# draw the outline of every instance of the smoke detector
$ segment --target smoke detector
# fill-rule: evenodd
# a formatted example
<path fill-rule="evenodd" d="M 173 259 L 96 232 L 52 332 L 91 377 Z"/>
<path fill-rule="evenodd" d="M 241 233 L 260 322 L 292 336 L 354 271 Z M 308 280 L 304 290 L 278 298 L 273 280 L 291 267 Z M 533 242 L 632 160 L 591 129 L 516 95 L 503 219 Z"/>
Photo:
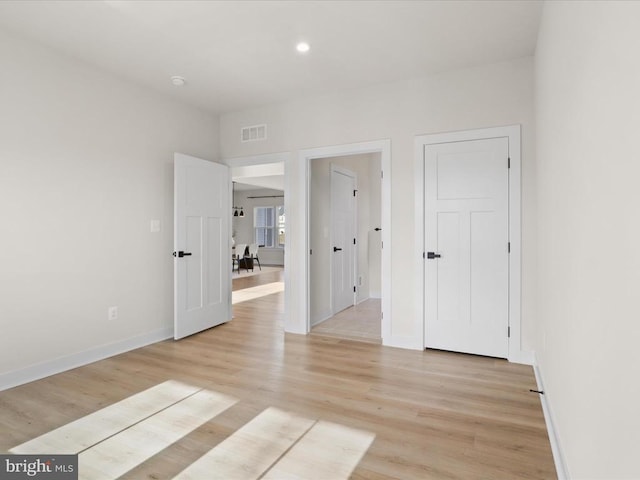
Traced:
<path fill-rule="evenodd" d="M 172 76 L 171 78 L 171 82 L 174 86 L 178 87 L 182 87 L 183 86 L 186 84 L 186 80 L 184 77 L 180 76 Z"/>

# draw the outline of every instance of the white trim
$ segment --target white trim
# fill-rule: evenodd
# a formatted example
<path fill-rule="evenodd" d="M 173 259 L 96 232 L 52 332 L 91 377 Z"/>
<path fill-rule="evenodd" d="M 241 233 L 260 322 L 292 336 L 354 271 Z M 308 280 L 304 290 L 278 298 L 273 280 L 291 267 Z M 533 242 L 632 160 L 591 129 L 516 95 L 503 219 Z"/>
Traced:
<path fill-rule="evenodd" d="M 512 356 L 508 357 L 510 362 L 515 363 L 533 366 L 535 363 L 535 355 L 533 351 L 526 350 L 522 350 L 517 352 Z"/>
<path fill-rule="evenodd" d="M 279 153 L 274 153 L 231 158 L 222 160 L 222 162 L 231 168 L 275 163 L 284 162 L 290 157 L 290 152 L 281 152 Z M 285 166 L 285 175 L 286 173 L 286 164 Z"/>
<path fill-rule="evenodd" d="M 566 480 L 570 478 L 566 466 L 558 432 L 555 426 L 554 416 L 548 398 L 548 394 L 545 389 L 541 371 L 538 365 L 534 363 L 534 371 L 538 390 L 546 393 L 539 394 L 551 447 L 558 480 Z"/>
<path fill-rule="evenodd" d="M 0 375 L 0 391 L 37 380 L 117 355 L 158 342 L 172 338 L 174 333 L 173 326 L 167 327 L 133 337 L 80 352 L 60 357 Z"/>
<path fill-rule="evenodd" d="M 532 364 L 531 352 L 522 352 L 521 325 L 521 150 L 520 141 L 521 129 L 520 125 L 508 126 L 416 136 L 414 145 L 415 171 L 415 245 L 414 252 L 416 296 L 416 309 L 422 329 L 422 344 L 425 349 L 424 338 L 424 261 L 423 257 L 424 247 L 424 145 L 494 138 L 508 137 L 510 162 L 509 179 L 509 240 L 511 244 L 509 267 L 509 325 L 511 329 L 508 350 L 508 361 Z"/>
<path fill-rule="evenodd" d="M 300 283 L 305 287 L 298 299 L 297 309 L 285 313 L 285 323 L 289 320 L 289 331 L 299 333 L 308 333 L 310 329 L 309 257 L 308 259 L 310 233 L 309 229 L 310 181 L 310 161 L 315 158 L 324 158 L 349 155 L 372 153 L 381 153 L 381 168 L 384 173 L 382 180 L 381 199 L 381 219 L 383 248 L 382 255 L 382 309 L 383 317 L 381 326 L 383 345 L 396 346 L 391 336 L 391 177 L 391 140 L 386 140 L 375 141 L 333 146 L 308 149 L 299 151 L 299 175 L 297 179 L 297 191 L 301 193 L 302 207 L 293 221 L 297 221 L 303 229 L 303 239 L 295 250 L 296 272 L 292 273 Z"/>
<path fill-rule="evenodd" d="M 311 323 L 311 326 L 314 327 L 331 318 L 334 316 L 331 312 L 320 319 L 315 321 Z"/>
<path fill-rule="evenodd" d="M 392 347 L 415 350 L 424 350 L 423 344 L 423 340 L 419 339 L 414 336 L 396 335 L 391 334 L 387 339 L 383 339 L 383 345 Z"/>

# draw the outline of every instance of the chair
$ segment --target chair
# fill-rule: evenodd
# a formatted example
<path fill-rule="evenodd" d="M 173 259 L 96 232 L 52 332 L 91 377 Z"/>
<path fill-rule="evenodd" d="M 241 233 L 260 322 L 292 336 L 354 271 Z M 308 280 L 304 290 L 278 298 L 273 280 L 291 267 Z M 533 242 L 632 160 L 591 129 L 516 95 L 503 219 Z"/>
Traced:
<path fill-rule="evenodd" d="M 233 259 L 233 265 L 237 264 L 238 269 L 238 273 L 240 273 L 240 262 L 244 259 L 245 255 L 245 251 L 247 246 L 246 244 L 236 244 L 235 247 L 235 252 L 236 252 Z M 244 265 L 246 270 L 249 271 L 246 267 L 246 262 Z"/>
<path fill-rule="evenodd" d="M 258 256 L 258 250 L 259 248 L 257 243 L 253 243 L 249 245 L 248 250 L 249 257 L 253 260 L 258 261 L 257 262 L 261 271 L 261 267 L 260 262 Z"/>

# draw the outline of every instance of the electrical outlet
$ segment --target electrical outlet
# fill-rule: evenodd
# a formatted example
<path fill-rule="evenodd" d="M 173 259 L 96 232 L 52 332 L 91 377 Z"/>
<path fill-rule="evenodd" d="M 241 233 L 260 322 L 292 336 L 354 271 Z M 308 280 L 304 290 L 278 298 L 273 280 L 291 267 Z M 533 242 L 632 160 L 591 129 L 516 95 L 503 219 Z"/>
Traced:
<path fill-rule="evenodd" d="M 109 321 L 116 320 L 118 317 L 118 307 L 116 306 L 112 306 L 108 308 L 108 319 Z"/>

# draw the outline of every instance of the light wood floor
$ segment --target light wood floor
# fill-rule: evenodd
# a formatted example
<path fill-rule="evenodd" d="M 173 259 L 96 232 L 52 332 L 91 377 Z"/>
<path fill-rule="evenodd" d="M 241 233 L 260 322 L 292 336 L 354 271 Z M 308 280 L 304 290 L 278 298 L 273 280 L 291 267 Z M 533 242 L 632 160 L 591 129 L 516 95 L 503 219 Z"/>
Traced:
<path fill-rule="evenodd" d="M 380 344 L 381 342 L 381 303 L 380 299 L 368 299 L 357 305 L 346 309 L 330 318 L 313 327 L 311 333 L 315 335 L 321 335 Z"/>
<path fill-rule="evenodd" d="M 165 341 L 0 393 L 0 452 L 6 450 L 167 380 L 175 380 L 237 398 L 238 402 L 123 476 L 127 479 L 171 479 L 270 406 L 302 417 L 334 423 L 375 434 L 375 440 L 351 475 L 356 479 L 555 479 L 553 462 L 539 398 L 528 390 L 536 387 L 532 368 L 500 360 L 436 351 L 411 351 L 325 337 L 282 334 L 283 292 L 234 305 L 234 321 L 177 342 Z M 282 280 L 282 272 L 234 280 L 234 289 Z"/>

